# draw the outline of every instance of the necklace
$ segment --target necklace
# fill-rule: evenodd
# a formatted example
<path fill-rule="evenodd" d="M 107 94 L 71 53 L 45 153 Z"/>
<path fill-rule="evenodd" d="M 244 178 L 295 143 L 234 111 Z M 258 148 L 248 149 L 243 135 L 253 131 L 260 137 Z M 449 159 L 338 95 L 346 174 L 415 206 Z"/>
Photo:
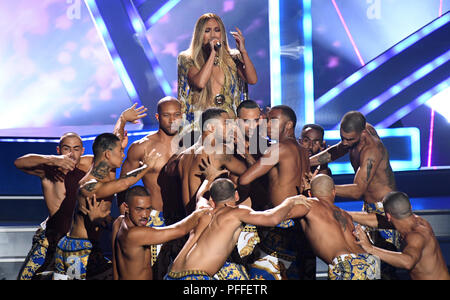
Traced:
<path fill-rule="evenodd" d="M 217 66 L 220 62 L 219 56 L 215 56 L 214 59 L 214 65 Z"/>

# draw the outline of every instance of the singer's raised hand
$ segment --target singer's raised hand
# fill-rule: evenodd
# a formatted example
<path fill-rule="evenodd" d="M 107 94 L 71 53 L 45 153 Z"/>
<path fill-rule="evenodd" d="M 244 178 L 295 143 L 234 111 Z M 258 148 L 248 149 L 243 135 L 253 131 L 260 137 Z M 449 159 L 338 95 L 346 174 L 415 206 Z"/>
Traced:
<path fill-rule="evenodd" d="M 239 28 L 235 27 L 236 31 L 230 31 L 230 32 L 233 36 L 235 38 L 236 44 L 236 48 L 242 53 L 246 51 L 245 46 L 245 38 L 244 38 L 242 33 Z"/>

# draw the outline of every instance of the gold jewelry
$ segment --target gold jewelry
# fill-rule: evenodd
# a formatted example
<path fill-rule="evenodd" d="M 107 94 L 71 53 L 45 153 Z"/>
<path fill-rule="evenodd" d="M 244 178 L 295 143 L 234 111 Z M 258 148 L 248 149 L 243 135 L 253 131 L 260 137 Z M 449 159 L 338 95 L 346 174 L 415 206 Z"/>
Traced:
<path fill-rule="evenodd" d="M 217 94 L 214 98 L 215 104 L 218 105 L 222 105 L 225 101 L 225 96 L 222 94 Z"/>
<path fill-rule="evenodd" d="M 220 62 L 219 56 L 215 56 L 214 59 L 214 65 L 217 66 Z"/>

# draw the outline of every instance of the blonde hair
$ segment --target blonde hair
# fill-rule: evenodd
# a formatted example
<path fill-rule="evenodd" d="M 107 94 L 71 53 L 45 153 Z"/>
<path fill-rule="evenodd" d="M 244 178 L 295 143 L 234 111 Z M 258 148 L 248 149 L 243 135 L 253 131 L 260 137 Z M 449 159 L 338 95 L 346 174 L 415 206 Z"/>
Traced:
<path fill-rule="evenodd" d="M 192 59 L 195 67 L 200 70 L 206 61 L 204 56 L 203 47 L 203 38 L 207 21 L 212 19 L 216 20 L 219 25 L 221 32 L 221 46 L 218 52 L 219 60 L 220 61 L 219 65 L 224 73 L 225 77 L 231 76 L 231 73 L 228 67 L 234 72 L 237 70 L 236 63 L 231 55 L 238 52 L 229 48 L 228 40 L 224 24 L 220 17 L 213 13 L 206 13 L 199 17 L 195 25 L 193 34 L 189 48 L 183 52 L 184 55 Z M 212 95 L 211 84 L 209 80 L 206 86 L 206 91 L 199 92 L 198 104 L 203 104 L 206 108 L 215 95 Z"/>

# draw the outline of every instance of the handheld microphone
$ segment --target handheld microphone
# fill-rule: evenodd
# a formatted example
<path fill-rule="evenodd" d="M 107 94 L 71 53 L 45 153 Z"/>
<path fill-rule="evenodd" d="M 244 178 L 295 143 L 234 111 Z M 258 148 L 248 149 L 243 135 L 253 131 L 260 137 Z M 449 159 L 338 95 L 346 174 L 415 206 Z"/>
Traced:
<path fill-rule="evenodd" d="M 220 42 L 216 42 L 214 46 L 214 49 L 216 52 L 220 50 L 219 49 L 221 48 L 221 43 Z"/>

